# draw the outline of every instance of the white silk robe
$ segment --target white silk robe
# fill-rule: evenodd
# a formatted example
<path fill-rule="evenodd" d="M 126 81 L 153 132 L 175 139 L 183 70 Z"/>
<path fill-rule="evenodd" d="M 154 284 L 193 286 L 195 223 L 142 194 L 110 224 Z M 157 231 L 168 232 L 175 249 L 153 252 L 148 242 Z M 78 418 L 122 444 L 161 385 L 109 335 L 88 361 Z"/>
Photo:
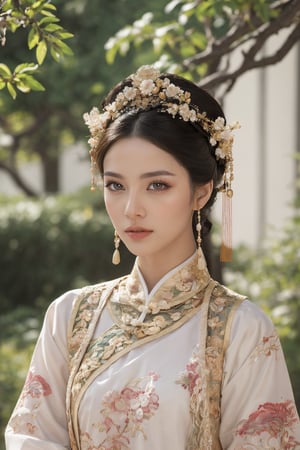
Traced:
<path fill-rule="evenodd" d="M 201 307 L 184 325 L 123 355 L 90 382 L 81 398 L 77 416 L 81 450 L 184 450 L 191 425 L 189 404 L 191 392 L 196 384 L 201 385 L 201 376 L 198 371 L 198 348 L 201 318 Z M 259 308 L 246 299 L 238 306 L 233 319 L 224 363 L 221 404 L 221 417 L 219 437 L 222 448 L 228 450 L 264 449 L 281 450 L 300 449 L 300 426 L 284 356 L 273 324 Z M 69 375 L 67 336 L 68 324 L 75 299 L 81 291 L 75 290 L 64 294 L 50 305 L 33 355 L 25 385 L 6 429 L 6 450 L 56 450 L 71 449 L 68 432 L 66 410 L 66 392 Z M 168 302 L 165 291 L 173 285 L 182 284 L 181 291 L 185 292 L 185 286 L 178 277 L 181 269 L 188 270 L 193 257 L 163 277 L 151 293 L 147 292 L 142 276 L 136 266 L 130 288 L 134 294 L 139 293 L 139 322 L 143 321 L 151 301 Z M 110 310 L 106 306 L 97 325 L 94 336 L 99 336 L 114 324 Z"/>

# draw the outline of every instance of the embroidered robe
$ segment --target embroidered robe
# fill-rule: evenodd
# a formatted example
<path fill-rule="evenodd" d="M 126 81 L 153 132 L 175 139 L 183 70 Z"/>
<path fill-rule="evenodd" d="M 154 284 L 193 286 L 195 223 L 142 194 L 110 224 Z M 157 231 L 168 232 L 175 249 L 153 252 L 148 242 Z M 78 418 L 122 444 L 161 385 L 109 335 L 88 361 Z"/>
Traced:
<path fill-rule="evenodd" d="M 27 381 L 6 431 L 7 449 L 47 449 L 60 450 L 64 448 L 86 450 L 145 450 L 165 448 L 170 450 L 199 449 L 285 449 L 300 448 L 300 427 L 286 368 L 279 341 L 271 323 L 261 311 L 251 303 L 212 281 L 205 267 L 198 271 L 195 256 L 167 274 L 148 295 L 137 264 L 130 275 L 122 278 L 115 283 L 106 283 L 79 291 L 67 293 L 50 306 L 32 361 Z"/>

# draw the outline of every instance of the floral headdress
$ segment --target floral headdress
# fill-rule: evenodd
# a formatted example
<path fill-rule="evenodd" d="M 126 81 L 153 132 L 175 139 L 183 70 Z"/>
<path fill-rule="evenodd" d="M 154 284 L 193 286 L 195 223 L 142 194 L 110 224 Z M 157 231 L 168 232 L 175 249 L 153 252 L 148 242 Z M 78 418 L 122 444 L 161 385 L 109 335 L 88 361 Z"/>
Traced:
<path fill-rule="evenodd" d="M 163 75 L 155 67 L 146 65 L 139 68 L 136 73 L 127 78 L 131 85 L 126 85 L 117 95 L 113 102 L 107 104 L 101 113 L 96 106 L 88 113 L 83 114 L 84 120 L 89 129 L 91 136 L 88 141 L 90 146 L 91 168 L 91 190 L 95 190 L 97 184 L 96 179 L 97 168 L 96 157 L 97 148 L 104 133 L 111 123 L 128 111 L 143 111 L 152 109 L 169 114 L 173 117 L 194 124 L 199 124 L 206 133 L 210 144 L 213 149 L 216 160 L 223 160 L 225 168 L 222 182 L 219 188 L 227 199 L 231 199 L 233 193 L 231 185 L 233 178 L 233 158 L 232 154 L 233 138 L 233 130 L 240 127 L 239 123 L 227 124 L 222 116 L 214 120 L 208 118 L 206 112 L 200 111 L 198 106 L 191 104 L 191 94 L 172 83 L 168 77 Z M 230 212 L 231 206 L 227 205 L 226 210 Z M 224 247 L 231 248 L 231 244 Z"/>

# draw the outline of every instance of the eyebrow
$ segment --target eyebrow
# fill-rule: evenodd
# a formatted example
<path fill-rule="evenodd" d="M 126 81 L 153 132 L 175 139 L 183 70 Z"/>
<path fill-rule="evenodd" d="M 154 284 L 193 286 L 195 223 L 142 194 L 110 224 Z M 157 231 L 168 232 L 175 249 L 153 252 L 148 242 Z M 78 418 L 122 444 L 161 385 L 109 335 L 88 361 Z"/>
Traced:
<path fill-rule="evenodd" d="M 150 178 L 160 176 L 175 176 L 175 174 L 166 170 L 156 170 L 158 171 L 153 171 L 144 173 L 139 177 L 142 179 Z M 121 179 L 125 178 L 122 175 L 112 171 L 106 171 L 105 173 L 104 171 L 104 176 L 109 176 Z"/>

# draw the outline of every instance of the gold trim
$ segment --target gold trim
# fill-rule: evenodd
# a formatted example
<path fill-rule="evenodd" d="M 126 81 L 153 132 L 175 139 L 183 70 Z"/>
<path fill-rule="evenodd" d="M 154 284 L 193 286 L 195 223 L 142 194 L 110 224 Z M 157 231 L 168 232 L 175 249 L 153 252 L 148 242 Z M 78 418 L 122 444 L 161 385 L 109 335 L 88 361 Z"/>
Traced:
<path fill-rule="evenodd" d="M 86 331 L 85 335 L 78 350 L 75 354 L 73 358 L 71 358 L 72 365 L 67 386 L 66 401 L 66 405 L 70 439 L 72 450 L 79 450 L 80 448 L 78 425 L 77 416 L 74 416 L 74 408 L 72 404 L 72 387 L 74 379 L 88 345 L 93 334 L 98 320 L 101 315 L 105 305 L 114 288 L 121 279 L 117 279 L 99 286 L 99 290 L 98 292 L 100 299 L 94 310 L 93 316 Z M 73 320 L 69 322 L 68 332 L 73 329 L 75 321 L 81 302 L 90 295 L 94 293 L 95 287 L 93 288 L 84 290 L 76 302 L 76 314 L 71 316 Z"/>
<path fill-rule="evenodd" d="M 192 395 L 190 407 L 193 424 L 192 432 L 187 443 L 187 449 L 194 450 L 198 448 L 209 450 L 222 450 L 219 438 L 220 414 L 215 413 L 220 410 L 221 398 L 221 389 L 223 378 L 224 357 L 230 341 L 230 333 L 235 312 L 245 298 L 233 292 L 211 279 L 207 285 L 190 297 L 191 309 L 184 311 L 184 316 L 174 322 L 167 322 L 165 327 L 153 335 L 145 335 L 141 337 L 130 334 L 130 328 L 123 328 L 122 335 L 129 337 L 124 343 L 125 347 L 112 355 L 102 363 L 101 359 L 103 353 L 99 354 L 99 367 L 94 370 L 80 372 L 80 367 L 84 360 L 86 353 L 88 358 L 89 346 L 92 342 L 92 337 L 103 310 L 116 286 L 126 277 L 98 285 L 83 291 L 74 304 L 68 329 L 68 339 L 75 338 L 75 352 L 70 352 L 70 359 L 71 371 L 67 391 L 67 410 L 71 448 L 75 450 L 80 450 L 80 442 L 78 416 L 78 410 L 84 394 L 93 381 L 112 364 L 120 358 L 134 349 L 168 334 L 184 325 L 190 318 L 201 310 L 200 322 L 199 351 L 199 368 L 203 382 L 204 397 L 200 400 L 198 395 Z M 80 344 L 76 347 L 82 328 L 75 325 L 84 317 L 80 317 L 83 311 L 91 314 L 86 320 L 86 327 Z M 121 327 L 116 322 L 110 329 L 105 331 L 95 342 L 99 342 L 99 351 L 102 351 L 101 340 L 110 333 L 112 334 Z M 215 376 L 210 369 L 211 365 L 220 369 Z M 72 391 L 76 383 L 80 386 L 77 392 Z M 193 306 L 198 299 L 199 303 Z"/>
<path fill-rule="evenodd" d="M 241 297 L 235 301 L 235 303 L 232 307 L 227 319 L 224 338 L 223 350 L 223 354 L 224 356 L 228 348 L 230 341 L 230 336 L 231 332 L 232 324 L 236 311 L 246 298 L 247 297 Z"/>
<path fill-rule="evenodd" d="M 102 365 L 90 375 L 84 386 L 84 389 L 81 389 L 78 395 L 74 404 L 74 413 L 77 418 L 78 408 L 79 410 L 80 403 L 84 394 L 95 378 L 105 371 L 106 369 L 123 356 L 128 353 L 132 350 L 157 339 L 168 334 L 184 325 L 188 320 L 200 310 L 203 305 L 203 301 L 196 307 L 190 311 L 178 321 L 164 329 L 160 332 L 153 335 L 147 336 L 137 340 L 122 350 L 110 357 L 108 361 Z"/>

